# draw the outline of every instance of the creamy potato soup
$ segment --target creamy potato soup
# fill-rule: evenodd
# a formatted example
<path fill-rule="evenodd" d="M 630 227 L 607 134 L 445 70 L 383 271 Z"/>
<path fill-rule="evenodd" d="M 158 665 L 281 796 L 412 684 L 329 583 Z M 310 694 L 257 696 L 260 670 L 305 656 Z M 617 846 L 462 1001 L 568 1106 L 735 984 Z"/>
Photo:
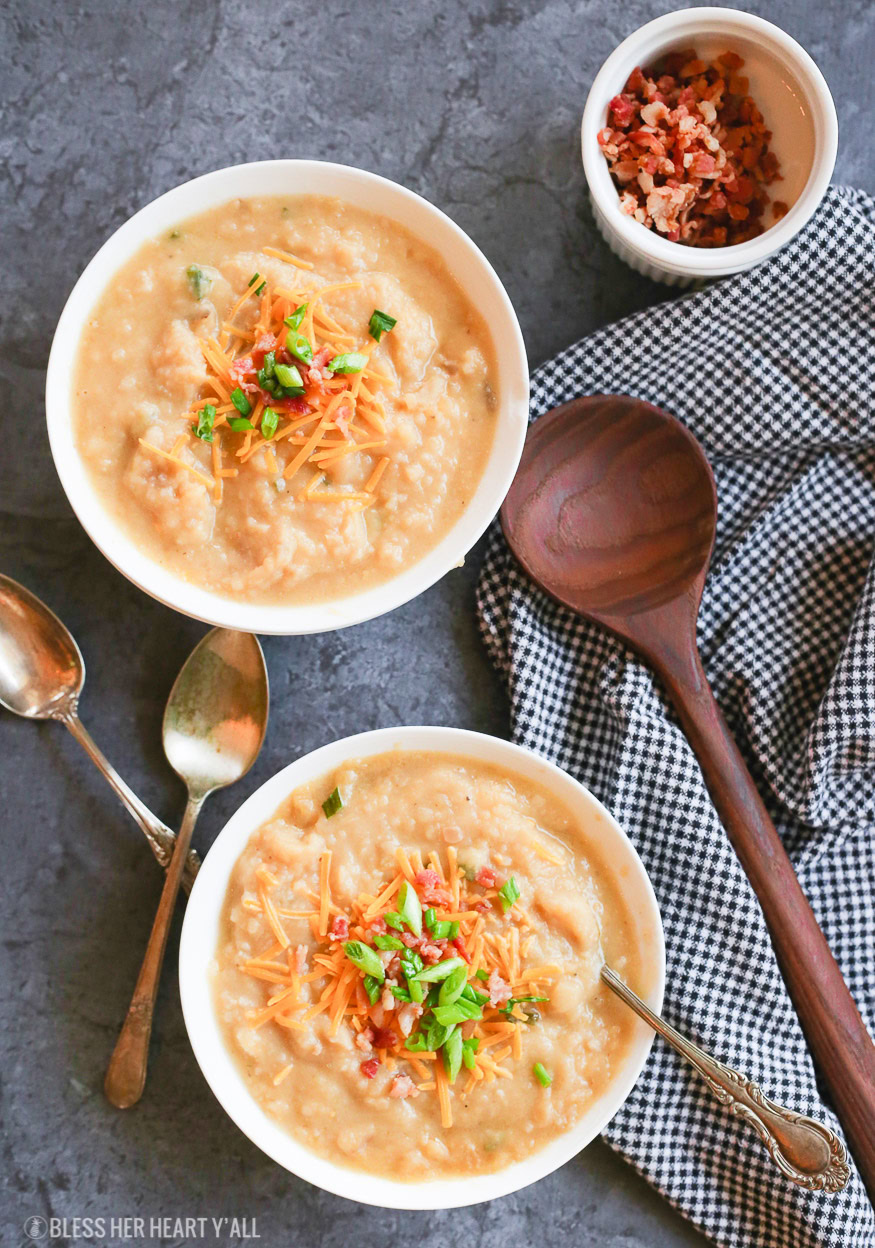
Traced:
<path fill-rule="evenodd" d="M 252 1094 L 268 1114 L 306 1147 L 341 1164 L 409 1181 L 497 1170 L 527 1156 L 572 1126 L 609 1084 L 630 1044 L 635 1018 L 599 981 L 599 970 L 605 957 L 633 987 L 640 987 L 641 959 L 633 944 L 634 925 L 599 854 L 597 822 L 586 828 L 548 791 L 504 770 L 461 757 L 423 752 L 398 751 L 350 763 L 294 791 L 271 819 L 254 833 L 231 876 L 212 973 L 215 1006 L 224 1035 Z"/>
<path fill-rule="evenodd" d="M 493 440 L 497 401 L 492 343 L 485 325 L 435 251 L 395 222 L 338 200 L 314 197 L 239 199 L 185 222 L 148 243 L 118 272 L 96 306 L 82 337 L 73 383 L 75 442 L 110 514 L 154 561 L 202 588 L 242 601 L 291 603 L 339 598 L 386 580 L 424 557 L 458 520 L 477 487 Z"/>

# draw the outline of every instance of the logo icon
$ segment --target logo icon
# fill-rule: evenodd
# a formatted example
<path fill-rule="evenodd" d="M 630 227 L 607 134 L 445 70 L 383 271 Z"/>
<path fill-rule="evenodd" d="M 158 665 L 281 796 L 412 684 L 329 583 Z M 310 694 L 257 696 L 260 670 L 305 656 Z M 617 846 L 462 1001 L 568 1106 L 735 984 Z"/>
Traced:
<path fill-rule="evenodd" d="M 28 1238 L 32 1240 L 39 1240 L 45 1238 L 48 1233 L 48 1221 L 43 1217 L 35 1215 L 26 1219 L 23 1229 Z"/>

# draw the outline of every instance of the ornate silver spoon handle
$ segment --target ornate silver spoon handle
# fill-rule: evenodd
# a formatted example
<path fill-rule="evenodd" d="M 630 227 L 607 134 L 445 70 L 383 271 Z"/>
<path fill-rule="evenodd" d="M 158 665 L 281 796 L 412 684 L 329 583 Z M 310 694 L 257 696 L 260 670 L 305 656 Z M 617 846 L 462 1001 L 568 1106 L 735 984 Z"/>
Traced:
<path fill-rule="evenodd" d="M 767 1098 L 757 1084 L 732 1068 L 719 1062 L 683 1036 L 656 1014 L 607 966 L 601 968 L 601 978 L 607 986 L 699 1071 L 719 1101 L 735 1115 L 753 1127 L 779 1170 L 792 1182 L 808 1190 L 835 1193 L 846 1187 L 849 1177 L 846 1149 L 838 1136 L 825 1125 L 781 1106 Z"/>
<path fill-rule="evenodd" d="M 75 703 L 67 702 L 57 710 L 54 717 L 66 727 L 96 765 L 144 834 L 159 864 L 166 870 L 171 860 L 177 835 L 161 822 L 126 784 L 106 758 L 80 720 Z M 191 850 L 188 856 L 183 877 L 183 888 L 189 893 L 200 865 L 200 860 L 195 851 Z"/>

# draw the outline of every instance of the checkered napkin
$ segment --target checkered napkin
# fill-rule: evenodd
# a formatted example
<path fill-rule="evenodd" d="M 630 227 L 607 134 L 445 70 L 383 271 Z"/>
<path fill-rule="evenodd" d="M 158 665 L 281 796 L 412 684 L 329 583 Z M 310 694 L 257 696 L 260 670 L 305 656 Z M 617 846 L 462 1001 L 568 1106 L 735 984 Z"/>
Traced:
<path fill-rule="evenodd" d="M 577 396 L 601 392 L 626 393 L 662 406 L 682 419 L 701 441 L 714 467 L 720 504 L 716 546 L 698 623 L 702 657 L 716 695 L 795 865 L 795 869 L 871 1031 L 875 1026 L 875 405 L 875 201 L 855 190 L 831 188 L 812 222 L 789 247 L 753 271 L 630 317 L 568 348 L 533 374 L 532 417 Z M 621 643 L 546 597 L 520 571 L 495 525 L 477 593 L 482 628 L 491 656 L 508 682 L 514 739 L 559 764 L 593 790 L 630 834 L 649 872 L 663 912 L 668 961 L 665 1017 L 710 1052 L 757 1080 L 773 1099 L 839 1127 L 818 1086 L 803 1035 L 778 970 L 760 908 L 713 809 L 696 760 L 658 683 L 645 664 Z M 734 1248 L 873 1248 L 875 1216 L 857 1171 L 839 1196 L 806 1193 L 781 1178 L 752 1131 L 723 1111 L 700 1078 L 658 1038 L 641 1079 L 605 1133 L 606 1140 L 716 1243 Z"/>

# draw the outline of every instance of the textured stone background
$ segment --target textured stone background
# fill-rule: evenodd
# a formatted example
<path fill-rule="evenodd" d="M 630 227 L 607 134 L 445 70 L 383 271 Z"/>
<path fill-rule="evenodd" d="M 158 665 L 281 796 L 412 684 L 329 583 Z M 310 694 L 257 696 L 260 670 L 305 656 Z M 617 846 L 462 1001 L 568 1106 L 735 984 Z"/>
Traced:
<path fill-rule="evenodd" d="M 515 301 L 534 365 L 581 334 L 667 295 L 621 266 L 597 237 L 585 201 L 576 130 L 586 91 L 598 67 L 623 35 L 671 6 L 648 0 L 445 0 L 441 3 L 281 4 L 259 0 L 118 1 L 6 0 L 0 9 L 3 298 L 0 307 L 4 434 L 0 459 L 0 567 L 40 593 L 75 631 L 89 667 L 82 716 L 127 779 L 167 822 L 179 820 L 184 795 L 160 752 L 162 706 L 177 670 L 204 629 L 143 597 L 96 552 L 72 516 L 51 464 L 43 422 L 44 369 L 54 326 L 70 287 L 94 251 L 127 216 L 155 196 L 195 174 L 250 159 L 307 155 L 357 164 L 399 180 L 446 209 L 486 251 Z M 258 1153 L 217 1107 L 194 1063 L 182 1026 L 171 947 L 157 1022 L 147 1094 L 138 1109 L 118 1115 L 101 1098 L 102 1077 L 135 977 L 161 884 L 151 857 L 107 788 L 60 726 L 30 724 L 0 714 L 3 829 L 0 1073 L 2 1243 L 15 1246 L 26 1216 L 255 1216 L 262 1243 L 300 1248 L 364 1243 L 598 1245 L 602 1248 L 664 1248 L 705 1242 L 600 1143 L 536 1187 L 489 1205 L 442 1215 L 393 1213 L 359 1207 L 299 1182 Z M 291 758 L 337 736 L 377 726 L 431 721 L 505 734 L 505 701 L 477 638 L 473 602 L 477 552 L 465 568 L 387 618 L 325 637 L 266 640 L 274 711 L 258 767 L 237 787 L 210 800 L 196 835 L 204 850 L 241 799 Z M 869 0 L 783 0 L 752 6 L 800 39 L 821 65 L 837 97 L 842 137 L 837 179 L 873 188 L 875 165 L 869 130 L 875 11 Z"/>

